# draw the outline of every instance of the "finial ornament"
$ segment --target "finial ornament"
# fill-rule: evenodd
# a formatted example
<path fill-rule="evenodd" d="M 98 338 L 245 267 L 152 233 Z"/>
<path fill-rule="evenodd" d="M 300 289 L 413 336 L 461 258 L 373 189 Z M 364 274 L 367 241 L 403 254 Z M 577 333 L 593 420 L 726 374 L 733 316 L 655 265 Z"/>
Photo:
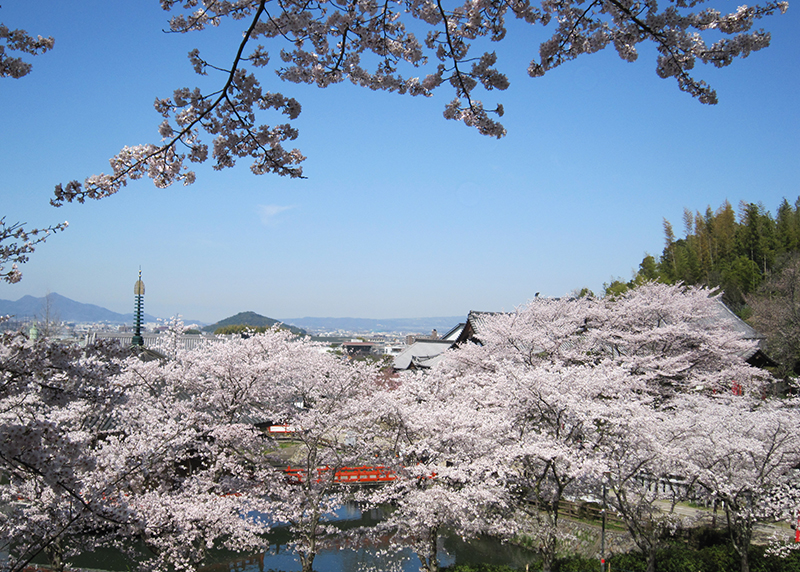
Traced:
<path fill-rule="evenodd" d="M 135 302 L 134 313 L 134 334 L 131 342 L 133 346 L 144 346 L 143 339 L 141 333 L 141 327 L 143 319 L 143 311 L 145 287 L 141 277 L 141 269 L 140 267 L 138 279 L 134 287 Z"/>

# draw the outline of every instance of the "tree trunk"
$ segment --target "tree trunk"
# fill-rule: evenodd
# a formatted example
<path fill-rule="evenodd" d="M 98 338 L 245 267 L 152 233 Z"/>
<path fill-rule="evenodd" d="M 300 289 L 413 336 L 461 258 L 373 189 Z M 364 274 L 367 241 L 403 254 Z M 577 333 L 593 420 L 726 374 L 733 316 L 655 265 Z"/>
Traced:
<path fill-rule="evenodd" d="M 743 550 L 740 554 L 740 572 L 750 572 L 749 563 L 749 550 Z"/>
<path fill-rule="evenodd" d="M 428 530 L 426 541 L 417 554 L 420 560 L 422 568 L 425 572 L 439 572 L 438 555 L 438 527 L 433 527 Z"/>
<path fill-rule="evenodd" d="M 749 561 L 749 550 L 752 537 L 753 523 L 745 517 L 741 517 L 733 512 L 731 502 L 725 502 L 727 520 L 729 528 L 732 544 L 740 559 L 740 572 L 750 572 Z"/>
<path fill-rule="evenodd" d="M 712 522 L 712 526 L 711 524 L 712 529 L 716 529 L 717 523 L 717 514 L 718 502 L 716 498 L 714 498 L 713 503 Z"/>
<path fill-rule="evenodd" d="M 647 556 L 647 567 L 646 572 L 655 572 L 656 554 L 656 548 L 654 544 L 648 551 Z"/>
<path fill-rule="evenodd" d="M 55 539 L 48 545 L 44 549 L 49 564 L 52 569 L 58 572 L 63 572 L 66 563 L 63 558 L 63 551 L 61 537 Z"/>
<path fill-rule="evenodd" d="M 310 528 L 307 538 L 308 539 L 307 546 L 305 551 L 300 550 L 299 553 L 301 564 L 302 572 L 313 572 L 313 564 L 316 554 L 317 549 L 316 544 L 316 524 L 313 524 Z"/>
<path fill-rule="evenodd" d="M 541 551 L 543 563 L 543 572 L 552 572 L 553 566 L 555 562 L 557 547 L 557 520 L 553 525 L 553 529 L 549 531 L 547 536 L 542 545 L 542 549 Z"/>
<path fill-rule="evenodd" d="M 543 568 L 542 567 L 543 572 L 552 572 L 553 565 L 554 563 L 554 559 L 553 555 L 549 552 L 543 552 L 542 556 L 543 558 L 542 564 Z"/>
<path fill-rule="evenodd" d="M 315 557 L 315 552 L 310 551 L 305 553 L 302 552 L 299 554 L 302 568 L 302 572 L 313 572 L 313 564 Z"/>

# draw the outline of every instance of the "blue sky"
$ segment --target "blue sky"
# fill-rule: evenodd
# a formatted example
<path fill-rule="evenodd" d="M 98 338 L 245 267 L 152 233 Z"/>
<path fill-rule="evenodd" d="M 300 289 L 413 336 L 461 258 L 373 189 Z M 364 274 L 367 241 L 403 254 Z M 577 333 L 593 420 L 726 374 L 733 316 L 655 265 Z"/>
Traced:
<path fill-rule="evenodd" d="M 131 312 L 137 271 L 142 267 L 148 313 L 214 322 L 236 312 L 251 310 L 275 318 L 311 316 L 388 318 L 466 315 L 469 310 L 511 310 L 535 295 L 558 296 L 585 286 L 597 292 L 614 277 L 629 278 L 645 253 L 659 254 L 663 246 L 662 218 L 667 217 L 680 233 L 683 209 L 701 210 L 728 201 L 761 202 L 773 212 L 784 196 L 792 202 L 800 195 L 800 9 L 762 22 L 772 34 L 772 46 L 722 70 L 700 66 L 695 72 L 718 90 L 720 104 L 706 107 L 679 91 L 674 81 L 656 77 L 653 50 L 644 47 L 637 63 L 622 62 L 613 50 L 580 58 L 541 78 L 531 79 L 524 73 L 542 38 L 514 27 L 504 43 L 494 46 L 511 81 L 510 90 L 485 97 L 486 105 L 503 102 L 508 136 L 496 141 L 441 116 L 453 93 L 444 90 L 428 100 L 377 92 L 342 84 L 325 89 L 283 83 L 266 73 L 263 86 L 297 98 L 304 108 L 297 123 L 307 180 L 252 175 L 246 162 L 219 173 L 201 166 L 196 185 L 157 189 L 148 181 L 134 181 L 115 197 L 55 209 L 48 204 L 54 185 L 108 170 L 107 159 L 123 146 L 159 141 L 153 99 L 170 95 L 175 88 L 199 84 L 185 55 L 193 46 L 219 65 L 229 64 L 243 23 L 184 36 L 163 33 L 168 18 L 155 1 L 53 0 L 3 0 L 0 23 L 56 38 L 55 50 L 33 59 L 33 74 L 0 83 L 3 114 L 0 142 L 0 214 L 37 227 L 68 220 L 71 227 L 36 250 L 17 285 L 0 284 L 2 300 L 53 292 L 121 312 Z"/>

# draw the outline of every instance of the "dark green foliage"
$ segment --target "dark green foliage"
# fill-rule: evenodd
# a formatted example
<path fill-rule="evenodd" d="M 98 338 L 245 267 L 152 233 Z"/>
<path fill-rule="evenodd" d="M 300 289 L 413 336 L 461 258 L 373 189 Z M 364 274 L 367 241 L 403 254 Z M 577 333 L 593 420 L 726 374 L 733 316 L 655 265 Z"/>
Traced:
<path fill-rule="evenodd" d="M 640 552 L 635 552 L 612 556 L 608 561 L 612 572 L 645 572 L 647 568 L 647 563 L 645 558 Z"/>
<path fill-rule="evenodd" d="M 740 572 L 740 560 L 733 548 L 727 543 L 707 545 L 697 550 L 681 543 L 677 543 L 659 551 L 656 561 L 656 572 Z M 765 546 L 752 546 L 750 552 L 750 572 L 800 572 L 800 553 L 794 553 L 786 559 L 765 555 Z M 607 561 L 610 572 L 646 572 L 647 565 L 645 557 L 637 552 L 613 555 Z M 576 556 L 557 559 L 552 572 L 600 572 L 600 560 Z M 442 572 L 519 572 L 514 568 L 503 565 L 479 564 L 457 564 L 446 568 L 441 568 Z M 529 568 L 530 572 L 541 570 L 541 564 L 532 563 Z M 712 533 L 705 541 L 714 542 L 722 539 Z M 688 540 L 692 542 L 701 540 L 697 537 Z"/>
<path fill-rule="evenodd" d="M 576 556 L 566 558 L 562 558 L 557 560 L 554 567 L 553 572 L 569 572 L 600 571 L 600 561 L 597 559 L 593 559 Z"/>
<path fill-rule="evenodd" d="M 740 572 L 740 559 L 730 544 L 718 544 L 695 550 L 683 544 L 675 544 L 659 551 L 656 560 L 656 572 Z M 752 546 L 750 552 L 750 572 L 800 572 L 800 553 L 795 553 L 785 559 L 765 555 L 765 546 Z M 608 561 L 612 572 L 643 572 L 647 569 L 644 555 L 634 552 L 612 556 Z M 574 557 L 559 561 L 554 572 L 583 572 L 600 571 L 599 561 Z"/>
<path fill-rule="evenodd" d="M 518 572 L 518 570 L 505 565 L 481 564 L 474 565 L 464 564 L 457 564 L 440 569 L 443 572 Z"/>
<path fill-rule="evenodd" d="M 740 568 L 740 559 L 738 555 L 728 544 L 721 544 L 719 545 L 707 546 L 699 551 L 705 563 L 705 569 L 709 572 L 719 572 L 734 571 L 738 572 Z"/>
<path fill-rule="evenodd" d="M 674 545 L 664 549 L 660 550 L 656 558 L 656 572 L 707 572 L 706 563 L 703 557 L 703 551 L 697 551 L 689 549 L 683 546 Z"/>
<path fill-rule="evenodd" d="M 746 296 L 756 291 L 766 277 L 781 268 L 782 261 L 800 249 L 800 197 L 793 207 L 786 199 L 778 206 L 775 218 L 762 204 L 740 202 L 738 216 L 727 201 L 714 212 L 709 205 L 704 214 L 685 210 L 683 220 L 685 237 L 677 239 L 669 221 L 664 220 L 665 246 L 659 258 L 647 254 L 642 261 L 636 276 L 628 283 L 617 280 L 608 285 L 613 295 L 650 279 L 670 283 L 682 282 L 687 284 L 702 285 L 723 290 L 723 298 L 727 305 L 737 312 L 746 306 Z"/>
<path fill-rule="evenodd" d="M 297 335 L 306 335 L 306 331 L 292 326 L 284 326 L 277 320 L 263 316 L 251 311 L 246 312 L 241 312 L 233 316 L 224 319 L 214 324 L 204 327 L 203 330 L 217 334 L 222 334 L 239 333 L 249 328 L 255 331 L 264 331 L 277 325 L 280 325 Z"/>
<path fill-rule="evenodd" d="M 700 527 L 688 529 L 686 536 L 686 540 L 690 547 L 701 549 L 720 545 L 724 546 L 729 543 L 729 534 L 727 530 L 723 528 Z"/>

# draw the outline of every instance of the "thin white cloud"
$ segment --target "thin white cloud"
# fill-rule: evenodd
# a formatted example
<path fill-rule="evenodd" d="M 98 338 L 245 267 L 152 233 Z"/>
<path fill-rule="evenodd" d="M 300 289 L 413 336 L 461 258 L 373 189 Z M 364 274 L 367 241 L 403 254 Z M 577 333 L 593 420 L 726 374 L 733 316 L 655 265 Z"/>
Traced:
<path fill-rule="evenodd" d="M 287 206 L 273 205 L 257 205 L 257 211 L 262 223 L 266 225 L 271 223 L 278 214 L 287 210 L 295 208 L 294 205 Z"/>

